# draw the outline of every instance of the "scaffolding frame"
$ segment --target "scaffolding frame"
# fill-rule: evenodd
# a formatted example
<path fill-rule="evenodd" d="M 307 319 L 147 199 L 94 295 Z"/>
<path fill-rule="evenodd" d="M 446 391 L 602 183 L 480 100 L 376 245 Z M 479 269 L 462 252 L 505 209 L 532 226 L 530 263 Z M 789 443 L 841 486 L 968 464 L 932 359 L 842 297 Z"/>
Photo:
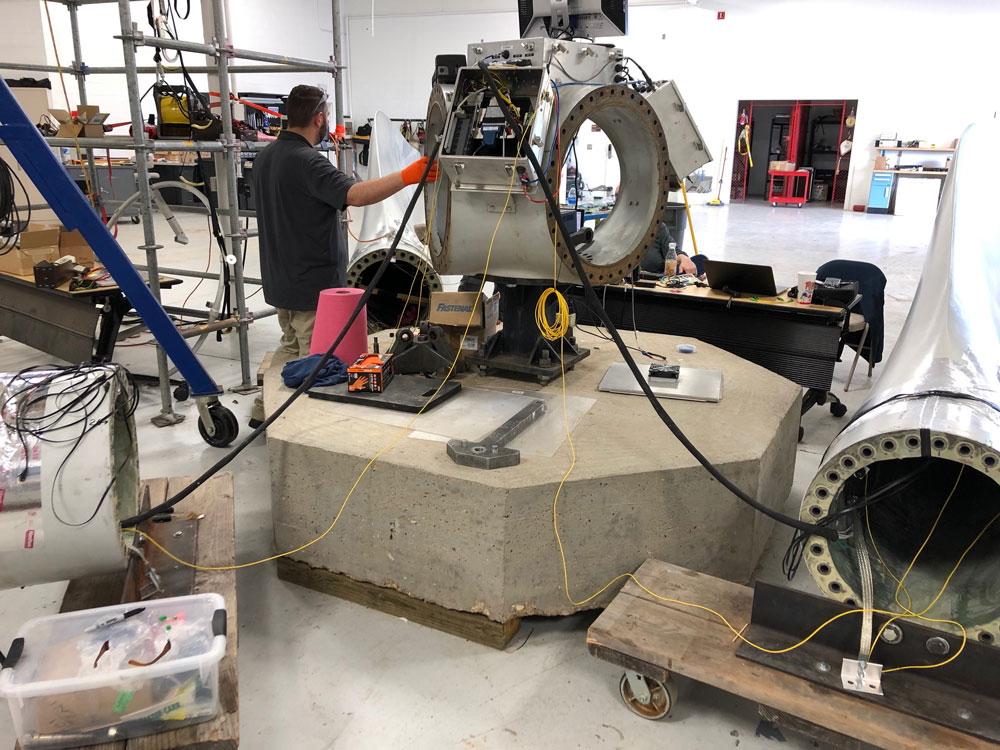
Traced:
<path fill-rule="evenodd" d="M 75 59 L 61 70 L 76 77 L 80 106 L 88 105 L 86 79 L 88 75 L 125 74 L 128 94 L 133 137 L 79 138 L 45 138 L 50 147 L 79 147 L 85 153 L 87 173 L 92 185 L 99 185 L 93 150 L 97 148 L 134 151 L 140 214 L 143 227 L 143 244 L 137 248 L 146 253 L 146 263 L 134 268 L 148 272 L 150 291 L 161 305 L 160 274 L 166 272 L 173 276 L 220 279 L 220 274 L 161 267 L 156 253 L 164 247 L 156 243 L 149 161 L 154 151 L 195 151 L 213 154 L 219 215 L 230 273 L 227 280 L 235 306 L 235 317 L 218 322 L 218 327 L 236 327 L 239 344 L 241 383 L 229 390 L 239 393 L 251 393 L 258 387 L 250 372 L 248 329 L 252 321 L 275 314 L 272 307 L 256 313 L 248 311 L 245 284 L 260 284 L 260 279 L 243 277 L 243 242 L 257 233 L 242 229 L 241 218 L 255 213 L 239 210 L 238 189 L 241 151 L 258 151 L 268 143 L 243 143 L 234 134 L 230 74 L 261 73 L 326 72 L 333 76 L 335 89 L 334 104 L 336 125 L 343 125 L 342 80 L 343 65 L 339 65 L 341 16 L 340 0 L 332 0 L 334 54 L 327 62 L 236 48 L 226 39 L 226 21 L 223 0 L 201 0 L 210 3 L 214 28 L 205 30 L 206 37 L 211 34 L 211 44 L 146 36 L 132 18 L 130 0 L 50 0 L 68 8 Z M 189 73 L 203 73 L 218 76 L 222 135 L 218 140 L 193 142 L 150 139 L 145 136 L 138 80 L 140 74 L 165 74 L 161 66 L 138 66 L 136 52 L 138 46 L 197 53 L 216 60 L 214 65 L 186 66 Z M 122 41 L 124 66 L 89 67 L 84 63 L 78 13 L 82 5 L 117 4 L 121 34 L 113 37 Z M 178 423 L 185 418 L 173 410 L 169 364 L 163 348 L 157 345 L 157 374 L 162 410 L 151 421 L 161 427 Z M 59 73 L 58 66 L 0 62 L 0 69 L 34 72 Z M 168 312 L 196 317 L 206 317 L 205 310 L 167 307 Z M 335 144 L 340 166 L 348 147 L 345 138 Z M 265 64 L 249 65 L 230 65 L 232 59 L 243 59 Z"/>

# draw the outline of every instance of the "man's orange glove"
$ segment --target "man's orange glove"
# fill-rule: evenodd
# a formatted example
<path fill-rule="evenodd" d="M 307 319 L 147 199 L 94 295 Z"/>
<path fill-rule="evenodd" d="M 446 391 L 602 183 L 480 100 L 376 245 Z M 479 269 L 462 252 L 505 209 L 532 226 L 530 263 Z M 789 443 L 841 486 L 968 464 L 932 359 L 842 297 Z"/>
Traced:
<path fill-rule="evenodd" d="M 418 184 L 428 164 L 429 157 L 425 156 L 406 167 L 401 172 L 405 186 Z M 437 182 L 438 174 L 438 165 L 435 161 L 428 172 L 427 181 L 429 183 Z"/>

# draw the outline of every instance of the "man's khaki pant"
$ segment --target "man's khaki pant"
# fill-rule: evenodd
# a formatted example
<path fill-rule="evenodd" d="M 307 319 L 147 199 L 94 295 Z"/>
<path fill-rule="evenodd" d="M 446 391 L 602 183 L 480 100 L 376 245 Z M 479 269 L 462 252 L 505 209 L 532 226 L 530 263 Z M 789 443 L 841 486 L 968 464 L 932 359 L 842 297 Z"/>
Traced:
<path fill-rule="evenodd" d="M 282 333 L 279 345 L 272 360 L 272 365 L 282 365 L 289 361 L 309 356 L 312 336 L 316 317 L 316 311 L 299 311 L 276 308 L 277 317 Z M 265 416 L 262 396 L 258 396 L 255 400 L 252 411 L 251 420 L 256 421 L 263 421 Z"/>
<path fill-rule="evenodd" d="M 277 318 L 282 331 L 282 336 L 276 354 L 291 355 L 283 358 L 288 361 L 309 356 L 312 336 L 316 318 L 316 311 L 299 311 L 276 308 Z"/>

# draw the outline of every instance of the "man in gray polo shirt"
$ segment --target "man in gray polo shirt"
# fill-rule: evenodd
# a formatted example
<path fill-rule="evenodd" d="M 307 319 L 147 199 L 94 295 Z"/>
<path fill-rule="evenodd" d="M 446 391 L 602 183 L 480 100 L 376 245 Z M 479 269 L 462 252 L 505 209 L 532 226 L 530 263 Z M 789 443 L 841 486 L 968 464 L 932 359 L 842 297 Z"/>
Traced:
<path fill-rule="evenodd" d="M 327 93 L 318 87 L 298 84 L 290 93 L 285 107 L 289 126 L 255 158 L 253 169 L 264 299 L 276 308 L 282 336 L 275 358 L 286 361 L 308 356 L 320 292 L 325 289 L 346 286 L 347 252 L 339 226 L 338 212 L 349 206 L 366 206 L 382 201 L 407 186 L 418 183 L 426 167 L 427 157 L 418 160 L 400 172 L 370 181 L 357 182 L 339 170 L 322 154 L 314 148 L 329 132 Z M 257 399 L 250 425 L 255 428 L 263 419 L 263 404 Z M 429 171 L 428 182 L 437 181 L 437 164 Z"/>

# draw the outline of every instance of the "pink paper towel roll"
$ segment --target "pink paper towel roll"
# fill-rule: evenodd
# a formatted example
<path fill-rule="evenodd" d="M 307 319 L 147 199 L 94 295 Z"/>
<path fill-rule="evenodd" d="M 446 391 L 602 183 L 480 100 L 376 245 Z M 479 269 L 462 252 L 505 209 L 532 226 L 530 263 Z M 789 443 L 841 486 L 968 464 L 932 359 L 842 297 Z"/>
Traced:
<path fill-rule="evenodd" d="M 310 354 L 325 353 L 334 342 L 349 318 L 364 290 L 353 288 L 333 288 L 321 291 L 318 303 L 317 315 L 310 348 Z M 363 307 L 358 316 L 333 354 L 348 365 L 353 364 L 360 355 L 367 351 L 367 310 Z"/>

